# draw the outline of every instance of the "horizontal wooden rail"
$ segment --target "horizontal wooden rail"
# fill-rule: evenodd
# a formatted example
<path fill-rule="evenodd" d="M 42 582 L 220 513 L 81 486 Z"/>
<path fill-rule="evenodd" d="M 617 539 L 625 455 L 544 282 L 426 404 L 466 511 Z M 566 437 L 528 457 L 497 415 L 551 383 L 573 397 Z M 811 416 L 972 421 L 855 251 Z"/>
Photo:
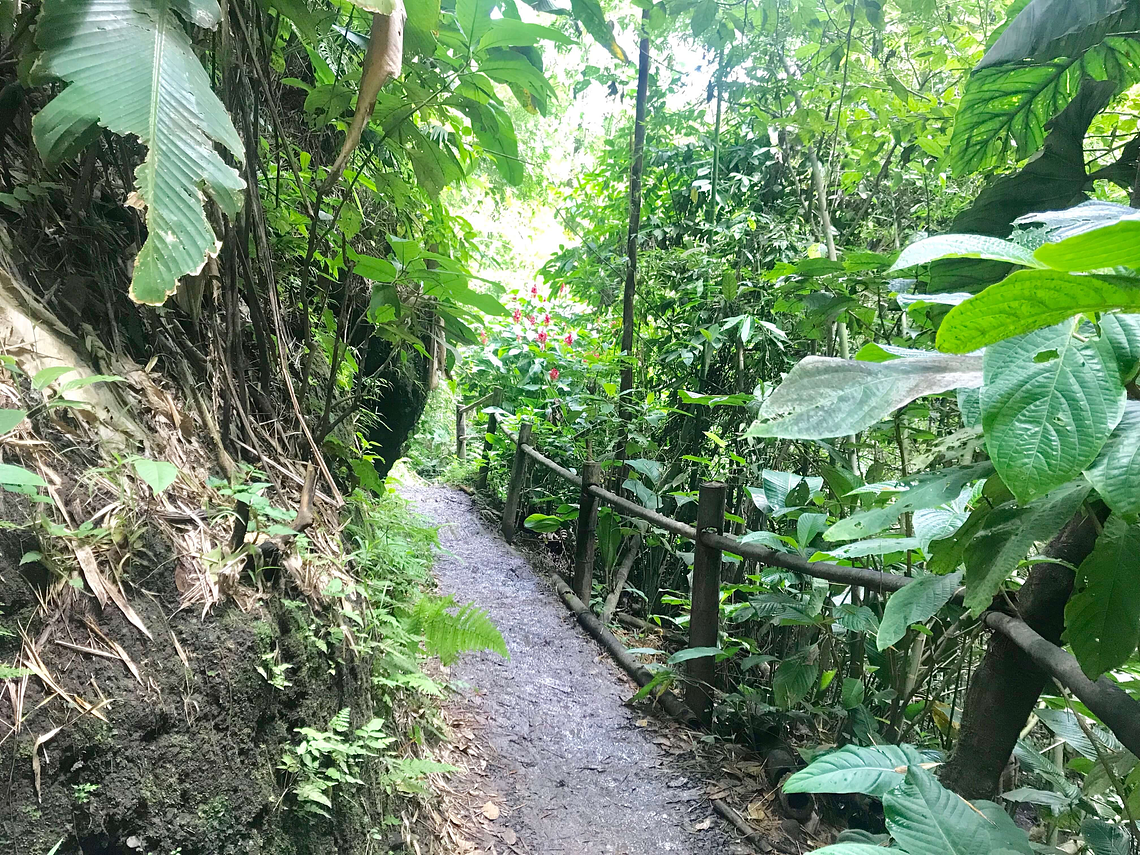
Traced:
<path fill-rule="evenodd" d="M 590 483 L 584 491 L 629 516 L 643 519 L 656 527 L 694 541 L 698 552 L 706 550 L 714 560 L 701 562 L 718 568 L 721 551 L 756 560 L 766 566 L 777 567 L 839 584 L 857 586 L 883 593 L 895 593 L 916 580 L 911 577 L 808 559 L 718 532 L 722 522 L 715 512 L 706 519 L 699 537 L 697 528 L 665 516 Z M 1073 655 L 1041 636 L 1021 619 L 997 610 L 984 613 L 982 623 L 1012 641 L 1052 678 L 1079 698 L 1117 737 L 1128 750 L 1140 756 L 1140 704 L 1106 676 L 1090 681 Z M 523 475 L 519 471 L 519 461 L 529 458 L 581 490 L 584 479 L 542 454 L 530 444 L 530 424 L 524 422 L 520 430 L 523 440 L 503 428 L 516 447 L 516 470 L 512 478 L 512 490 L 521 490 Z M 709 712 L 708 679 L 711 657 L 690 660 L 690 670 L 705 677 L 685 699 L 707 722 Z M 690 647 L 707 646 L 707 638 L 716 638 L 717 615 L 705 615 L 705 620 L 698 622 L 695 609 L 690 624 Z M 510 522 L 504 514 L 503 528 L 513 538 L 519 495 L 508 493 L 507 506 L 512 512 Z M 694 588 L 711 580 L 697 580 L 698 568 L 694 567 Z M 706 643 L 693 643 L 693 632 Z M 960 602 L 962 590 L 953 597 Z"/>

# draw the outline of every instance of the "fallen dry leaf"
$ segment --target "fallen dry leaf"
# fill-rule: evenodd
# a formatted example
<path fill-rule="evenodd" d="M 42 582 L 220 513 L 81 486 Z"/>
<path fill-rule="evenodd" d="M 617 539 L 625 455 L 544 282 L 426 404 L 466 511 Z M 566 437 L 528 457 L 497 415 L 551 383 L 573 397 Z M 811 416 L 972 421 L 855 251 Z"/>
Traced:
<path fill-rule="evenodd" d="M 498 819 L 500 815 L 500 808 L 492 801 L 487 801 L 481 810 L 486 818 L 493 821 Z"/>

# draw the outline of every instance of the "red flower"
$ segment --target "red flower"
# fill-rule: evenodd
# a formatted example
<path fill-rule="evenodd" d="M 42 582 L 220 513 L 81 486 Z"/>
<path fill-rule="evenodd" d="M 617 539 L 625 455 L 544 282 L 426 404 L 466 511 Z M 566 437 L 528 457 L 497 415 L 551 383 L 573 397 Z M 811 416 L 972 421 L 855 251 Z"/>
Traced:
<path fill-rule="evenodd" d="M 529 324 L 533 325 L 536 323 L 536 319 L 534 315 L 527 315 L 526 318 Z"/>
<path fill-rule="evenodd" d="M 521 342 L 522 338 L 522 335 L 520 334 L 516 334 L 516 340 L 517 342 Z"/>
<path fill-rule="evenodd" d="M 512 316 L 513 322 L 518 323 L 521 319 L 521 311 L 517 307 L 513 312 Z"/>
<path fill-rule="evenodd" d="M 559 290 L 559 294 L 560 296 L 565 294 L 567 288 L 566 284 L 562 284 Z"/>
<path fill-rule="evenodd" d="M 565 336 L 564 341 L 566 345 L 572 345 L 574 340 L 573 338 L 573 334 L 574 333 L 570 332 Z"/>
<path fill-rule="evenodd" d="M 480 335 L 480 339 L 483 344 L 487 344 L 488 340 L 488 336 L 485 332 L 481 332 Z"/>
<path fill-rule="evenodd" d="M 551 381 L 557 381 L 559 377 L 560 371 L 555 367 L 550 370 L 549 374 Z"/>
<path fill-rule="evenodd" d="M 537 297 L 538 293 L 537 285 L 532 285 L 531 291 L 530 291 L 532 298 Z"/>
<path fill-rule="evenodd" d="M 551 322 L 551 318 L 548 312 L 544 316 L 543 320 L 543 324 L 548 326 Z"/>
<path fill-rule="evenodd" d="M 536 337 L 539 344 L 545 349 L 545 344 L 548 339 L 547 331 L 543 330 L 538 332 L 537 337 Z"/>

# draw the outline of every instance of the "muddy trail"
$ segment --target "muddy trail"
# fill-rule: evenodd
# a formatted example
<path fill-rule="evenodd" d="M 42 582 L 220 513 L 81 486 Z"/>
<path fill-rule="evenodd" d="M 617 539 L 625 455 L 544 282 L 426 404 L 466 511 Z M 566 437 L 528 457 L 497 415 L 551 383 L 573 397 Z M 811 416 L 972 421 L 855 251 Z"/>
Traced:
<path fill-rule="evenodd" d="M 418 511 L 440 526 L 441 552 L 435 566 L 441 590 L 487 609 L 506 641 L 512 657 L 508 662 L 492 654 L 467 655 L 451 669 L 452 678 L 465 686 L 464 702 L 487 749 L 487 792 L 496 791 L 501 811 L 496 823 L 512 845 L 497 850 L 533 853 L 611 853 L 629 855 L 668 852 L 696 855 L 741 851 L 728 836 L 704 796 L 706 782 L 700 772 L 662 748 L 659 731 L 638 712 L 622 704 L 637 688 L 579 628 L 550 586 L 519 553 L 487 526 L 470 497 L 461 492 L 436 485 L 410 484 L 400 489 Z"/>

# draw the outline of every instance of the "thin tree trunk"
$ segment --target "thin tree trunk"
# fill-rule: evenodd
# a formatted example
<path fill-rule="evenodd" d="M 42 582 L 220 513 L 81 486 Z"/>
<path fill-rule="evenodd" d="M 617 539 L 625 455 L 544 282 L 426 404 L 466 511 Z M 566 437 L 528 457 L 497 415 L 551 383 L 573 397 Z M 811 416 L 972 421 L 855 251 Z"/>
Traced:
<path fill-rule="evenodd" d="M 642 15 L 642 36 L 639 47 L 639 64 L 630 184 L 630 212 L 627 242 L 628 262 L 624 292 L 621 346 L 623 358 L 620 381 L 623 404 L 633 385 L 633 368 L 632 359 L 634 324 L 634 305 L 637 270 L 637 257 L 641 212 L 645 138 L 646 134 L 646 109 L 649 67 L 648 8 Z M 627 412 L 627 408 L 623 406 L 621 412 Z"/>
<path fill-rule="evenodd" d="M 972 678 L 965 702 L 959 741 L 953 756 L 940 772 L 943 784 L 967 799 L 989 799 L 995 796 L 1016 742 L 1049 678 L 1024 651 L 1003 634 L 995 633 L 991 638 L 986 655 Z M 1074 586 L 1074 572 L 1067 566 L 1050 562 L 1035 565 L 1017 596 L 1017 610 L 1020 617 L 1034 630 L 1053 644 L 1060 644 L 1064 623 L 1064 610 Z M 1072 519 L 1044 550 L 1047 557 L 1078 565 L 1092 552 L 1098 527 L 1094 518 L 1082 514 Z"/>
<path fill-rule="evenodd" d="M 720 158 L 723 93 L 723 73 L 724 51 L 723 46 L 718 53 L 718 63 L 715 81 L 716 97 L 713 155 L 713 162 L 711 182 L 711 193 L 708 217 L 710 226 L 715 225 L 718 207 L 717 199 L 720 171 Z"/>
<path fill-rule="evenodd" d="M 605 602 L 601 617 L 603 625 L 609 624 L 616 609 L 623 589 L 641 546 L 643 536 L 639 534 L 633 536 L 628 543 L 626 552 L 615 576 L 612 590 Z"/>

